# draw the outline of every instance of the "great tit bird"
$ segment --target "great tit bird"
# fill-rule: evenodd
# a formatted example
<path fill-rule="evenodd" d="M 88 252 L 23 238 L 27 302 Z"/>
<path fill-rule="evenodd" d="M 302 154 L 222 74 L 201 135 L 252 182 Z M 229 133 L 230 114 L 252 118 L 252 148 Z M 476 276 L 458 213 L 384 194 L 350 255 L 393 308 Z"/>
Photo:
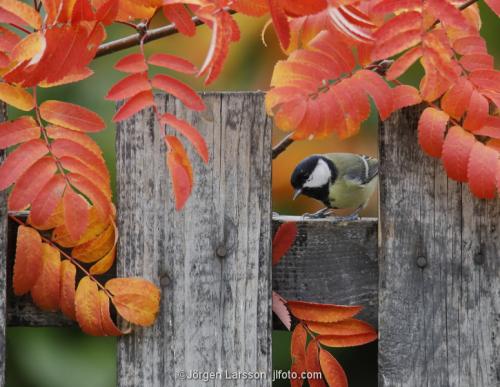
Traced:
<path fill-rule="evenodd" d="M 354 213 L 342 219 L 349 220 L 358 218 L 360 212 L 366 205 L 377 185 L 378 179 L 378 160 L 369 156 L 347 153 L 330 153 L 313 155 L 300 162 L 295 169 L 291 177 L 291 184 L 295 189 L 294 200 L 301 194 L 311 197 L 324 203 L 326 207 L 314 214 L 308 216 L 315 218 L 324 217 L 332 213 L 332 209 L 354 209 Z"/>

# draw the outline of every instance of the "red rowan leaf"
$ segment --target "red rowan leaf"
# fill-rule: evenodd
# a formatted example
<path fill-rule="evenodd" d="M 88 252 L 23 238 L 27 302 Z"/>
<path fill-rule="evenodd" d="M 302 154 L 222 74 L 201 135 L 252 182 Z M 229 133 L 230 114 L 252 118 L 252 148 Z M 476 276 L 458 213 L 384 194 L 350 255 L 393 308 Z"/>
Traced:
<path fill-rule="evenodd" d="M 381 14 L 396 13 L 397 11 L 419 9 L 423 6 L 421 0 L 380 0 L 373 5 L 372 12 L 377 14 Z"/>
<path fill-rule="evenodd" d="M 425 74 L 420 83 L 420 92 L 423 100 L 428 102 L 432 102 L 436 100 L 442 96 L 449 88 L 451 86 L 451 82 L 444 77 L 440 73 L 436 68 L 435 64 L 429 60 L 428 56 L 424 56 L 421 61 L 425 71 Z"/>
<path fill-rule="evenodd" d="M 485 1 L 489 6 L 497 15 L 498 16 L 500 16 L 500 0 L 485 0 Z"/>
<path fill-rule="evenodd" d="M 25 173 L 30 167 L 47 153 L 47 147 L 43 141 L 39 139 L 35 139 L 22 144 L 11 153 L 8 155 L 6 159 L 0 167 L 0 190 L 4 190 L 19 179 L 19 177 Z"/>
<path fill-rule="evenodd" d="M 456 120 L 461 119 L 466 110 L 470 100 L 472 94 L 473 88 L 472 84 L 465 78 L 461 78 L 446 92 L 441 100 L 441 106 L 443 110 Z"/>
<path fill-rule="evenodd" d="M 154 105 L 154 98 L 152 93 L 149 89 L 148 91 L 144 91 L 136 95 L 125 102 L 114 116 L 113 118 L 113 122 L 117 122 L 125 120 L 129 118 L 138 112 L 150 106 Z"/>
<path fill-rule="evenodd" d="M 42 243 L 42 270 L 36 282 L 31 290 L 31 295 L 35 304 L 36 305 L 43 310 L 52 311 L 56 311 L 59 309 L 60 301 L 60 282 L 61 262 L 59 250 L 46 243 Z"/>
<path fill-rule="evenodd" d="M 63 210 L 62 199 L 60 199 L 55 209 L 46 220 L 45 218 L 42 223 L 37 223 L 33 221 L 31 214 L 28 216 L 27 223 L 32 226 L 41 231 L 44 231 L 53 229 L 64 224 L 64 215 Z"/>
<path fill-rule="evenodd" d="M 375 27 L 370 21 L 367 15 L 365 15 L 351 6 L 341 6 L 339 7 L 329 7 L 329 15 L 333 21 L 332 25 L 342 33 L 353 41 L 365 43 L 370 43 L 374 40 L 371 34 L 366 31 L 366 28 L 371 28 Z"/>
<path fill-rule="evenodd" d="M 192 20 L 191 16 L 189 12 L 183 4 L 168 4 L 163 6 L 163 12 L 166 18 L 172 22 L 176 27 L 180 33 L 189 36 L 194 36 L 196 32 L 196 27 Z"/>
<path fill-rule="evenodd" d="M 176 206 L 176 210 L 182 209 L 190 195 L 193 183 L 192 168 L 185 150 L 181 142 L 175 136 L 167 136 L 164 138 L 168 148 L 167 157 L 167 166 L 170 171 Z"/>
<path fill-rule="evenodd" d="M 43 224 L 46 222 L 56 209 L 57 206 L 62 197 L 64 191 L 66 187 L 66 183 L 62 175 L 56 175 L 49 180 L 49 181 L 42 189 L 33 201 L 30 214 L 31 219 L 34 225 Z"/>
<path fill-rule="evenodd" d="M 381 119 L 384 120 L 388 118 L 393 111 L 393 101 L 391 97 L 392 92 L 390 88 L 384 80 L 377 74 L 371 71 L 365 70 L 358 70 L 352 78 L 360 81 L 359 87 L 364 89 L 367 95 L 371 96 L 379 112 Z"/>
<path fill-rule="evenodd" d="M 492 55 L 486 54 L 476 54 L 472 55 L 465 55 L 461 57 L 459 61 L 461 66 L 463 66 L 467 71 L 471 72 L 477 70 L 489 69 L 489 70 L 493 69 L 494 65 L 494 59 Z"/>
<path fill-rule="evenodd" d="M 76 0 L 73 9 L 71 17 L 71 21 L 74 23 L 78 23 L 84 21 L 91 21 L 95 20 L 95 15 L 91 6 L 89 0 Z"/>
<path fill-rule="evenodd" d="M 233 9 L 240 13 L 250 16 L 259 17 L 264 15 L 269 12 L 269 9 L 267 0 L 236 0 L 231 7 Z"/>
<path fill-rule="evenodd" d="M 97 211 L 99 217 L 102 222 L 106 222 L 111 214 L 111 204 L 108 199 L 96 185 L 85 177 L 81 175 L 71 173 L 66 176 L 72 184 L 90 200 Z"/>
<path fill-rule="evenodd" d="M 21 211 L 27 209 L 43 188 L 55 174 L 57 170 L 57 166 L 52 157 L 47 157 L 42 158 L 32 165 L 16 182 L 14 187 L 9 196 L 8 203 L 8 207 L 10 211 Z"/>
<path fill-rule="evenodd" d="M 289 0 L 282 3 L 283 8 L 286 13 L 291 16 L 294 17 L 309 15 L 315 14 L 325 9 L 328 5 L 326 0 L 312 0 L 305 2 L 301 0 Z"/>
<path fill-rule="evenodd" d="M 61 264 L 60 297 L 60 308 L 64 315 L 72 320 L 76 320 L 75 311 L 75 286 L 76 268 L 73 263 L 68 260 L 63 260 Z"/>
<path fill-rule="evenodd" d="M 10 58 L 5 54 L 6 53 L 0 52 L 0 69 L 7 68 L 10 62 Z"/>
<path fill-rule="evenodd" d="M 6 28 L 0 26 L 0 51 L 7 52 L 11 52 L 16 45 L 21 41 L 21 39 L 18 35 Z"/>
<path fill-rule="evenodd" d="M 362 307 L 358 306 L 345 306 L 329 304 L 323 304 L 300 301 L 288 301 L 287 305 L 292 315 L 301 320 L 320 322 L 335 322 L 345 320 L 353 317 L 361 311 Z"/>
<path fill-rule="evenodd" d="M 439 158 L 441 157 L 445 134 L 447 124 L 449 120 L 449 116 L 444 112 L 433 107 L 429 107 L 424 110 L 419 120 L 418 129 L 418 141 L 424 151 L 429 155 L 433 157 Z"/>
<path fill-rule="evenodd" d="M 14 294 L 18 296 L 28 293 L 36 282 L 42 270 L 42 243 L 40 235 L 36 230 L 30 227 L 23 226 L 19 226 L 17 234 L 16 251 L 13 274 L 13 284 Z"/>
<path fill-rule="evenodd" d="M 485 136 L 486 136 L 490 137 L 494 139 L 500 139 L 500 117 L 496 116 L 489 116 L 485 124 L 480 130 L 475 132 L 476 135 Z"/>
<path fill-rule="evenodd" d="M 371 342 L 376 341 L 378 336 L 376 332 L 368 332 L 370 333 L 365 333 L 349 335 L 321 335 L 317 336 L 317 340 L 322 344 L 329 347 L 350 347 L 363 345 Z"/>
<path fill-rule="evenodd" d="M 41 116 L 44 120 L 53 124 L 68 128 L 73 130 L 87 132 L 98 132 L 104 129 L 106 125 L 105 124 L 101 117 L 92 111 L 75 104 L 53 100 L 44 102 L 40 107 L 40 112 Z"/>
<path fill-rule="evenodd" d="M 158 74 L 153 77 L 152 81 L 153 87 L 161 90 L 167 93 L 171 94 L 180 100 L 189 108 L 196 111 L 203 111 L 206 107 L 202 99 L 195 91 L 185 84 L 177 80 L 166 75 Z"/>
<path fill-rule="evenodd" d="M 31 6 L 18 0 L 2 0 L 0 6 L 0 10 L 4 10 L 18 18 L 24 22 L 20 25 L 26 24 L 35 29 L 40 29 L 42 22 L 40 14 Z M 0 22 L 11 23 L 12 21 L 8 19 L 4 19 L 4 13 L 0 11 Z"/>
<path fill-rule="evenodd" d="M 124 78 L 115 84 L 109 91 L 105 98 L 109 100 L 116 101 L 132 97 L 136 95 L 141 92 L 151 90 L 152 88 L 145 73 L 136 73 L 138 74 L 133 74 Z"/>
<path fill-rule="evenodd" d="M 127 73 L 141 73 L 147 71 L 148 69 L 145 59 L 143 55 L 138 53 L 133 53 L 135 54 L 130 54 L 122 58 L 115 64 L 114 68 L 119 71 Z"/>
<path fill-rule="evenodd" d="M 276 265 L 292 246 L 297 236 L 298 232 L 297 226 L 295 222 L 289 222 L 281 225 L 278 229 L 273 239 L 272 246 L 272 261 L 273 265 Z"/>
<path fill-rule="evenodd" d="M 292 131 L 296 129 L 303 120 L 305 116 L 307 107 L 307 102 L 302 99 L 298 98 L 284 103 L 280 106 L 278 111 L 274 114 L 276 126 L 282 130 L 287 131 Z"/>
<path fill-rule="evenodd" d="M 109 0 L 104 2 L 97 8 L 95 17 L 97 21 L 101 22 L 105 25 L 111 25 L 116 18 L 118 14 L 119 6 L 119 0 Z"/>
<path fill-rule="evenodd" d="M 72 141 L 77 143 L 91 151 L 98 157 L 102 158 L 102 153 L 100 148 L 94 140 L 90 137 L 84 133 L 59 126 L 51 125 L 46 127 L 46 131 L 48 135 L 51 139 L 63 139 Z"/>
<path fill-rule="evenodd" d="M 453 48 L 458 54 L 463 55 L 486 54 L 487 52 L 486 42 L 481 36 L 477 35 L 467 36 L 456 40 L 453 44 Z"/>
<path fill-rule="evenodd" d="M 326 385 L 322 378 L 317 376 L 321 374 L 321 367 L 319 358 L 318 347 L 317 342 L 314 340 L 309 342 L 307 346 L 305 359 L 307 372 L 308 372 L 308 381 L 310 387 L 326 387 Z"/>
<path fill-rule="evenodd" d="M 305 352 L 306 348 L 307 332 L 301 324 L 298 324 L 294 329 L 292 333 L 291 340 L 291 353 L 292 363 L 305 363 Z"/>
<path fill-rule="evenodd" d="M 72 249 L 72 256 L 80 261 L 87 263 L 92 263 L 97 261 L 106 256 L 107 253 L 109 253 L 115 244 L 116 235 L 115 234 L 115 228 L 113 224 L 109 224 L 109 226 L 100 234 L 95 238 L 85 243 L 79 245 Z"/>
<path fill-rule="evenodd" d="M 65 191 L 63 198 L 65 225 L 70 235 L 73 240 L 79 240 L 87 228 L 89 220 L 89 206 L 86 200 L 72 189 L 68 187 Z"/>
<path fill-rule="evenodd" d="M 336 359 L 327 351 L 323 349 L 320 349 L 319 356 L 320 363 L 322 372 L 327 383 L 329 387 L 348 387 L 347 377 L 343 369 Z"/>
<path fill-rule="evenodd" d="M 467 21 L 464 15 L 453 4 L 446 0 L 428 0 L 426 3 L 426 10 L 443 23 L 446 27 L 450 26 L 456 28 L 466 31 L 471 29 L 470 25 Z"/>
<path fill-rule="evenodd" d="M 59 158 L 59 160 L 64 169 L 76 174 L 84 176 L 89 180 L 111 201 L 112 194 L 109 179 L 107 180 L 94 169 L 92 169 L 86 164 L 82 162 L 78 159 L 68 156 L 64 156 Z"/>
<path fill-rule="evenodd" d="M 104 291 L 100 290 L 99 293 L 100 306 L 101 320 L 103 330 L 106 336 L 120 336 L 124 334 L 115 324 L 111 318 L 109 308 L 109 298 Z"/>
<path fill-rule="evenodd" d="M 486 122 L 488 118 L 489 106 L 487 99 L 483 96 L 477 91 L 473 89 L 467 110 L 466 117 L 463 123 L 463 127 L 468 130 L 473 132 L 479 130 Z"/>
<path fill-rule="evenodd" d="M 308 328 L 312 331 L 321 335 L 331 335 L 346 336 L 359 334 L 372 333 L 376 334 L 376 330 L 369 324 L 363 321 L 352 318 L 343 321 L 328 323 L 314 322 L 309 321 L 305 322 Z"/>
<path fill-rule="evenodd" d="M 273 291 L 272 296 L 272 310 L 280 320 L 289 331 L 291 327 L 291 317 L 289 312 L 286 306 L 286 301 L 277 293 Z"/>
<path fill-rule="evenodd" d="M 0 123 L 0 149 L 5 149 L 11 146 L 24 142 L 40 138 L 41 130 L 33 118 L 25 116 L 16 120 Z"/>
<path fill-rule="evenodd" d="M 17 86 L 10 85 L 2 82 L 0 85 L 0 99 L 10 105 L 20 110 L 27 111 L 31 111 L 34 107 L 34 100 L 31 94 L 22 88 Z"/>
<path fill-rule="evenodd" d="M 86 79 L 95 73 L 90 69 L 85 67 L 83 68 L 74 70 L 73 72 L 67 74 L 53 82 L 43 81 L 39 82 L 39 86 L 43 88 L 47 88 L 65 85 L 70 83 L 74 83 L 79 82 Z"/>
<path fill-rule="evenodd" d="M 500 90 L 500 71 L 492 69 L 477 69 L 479 70 L 472 71 L 469 75 L 469 79 L 474 85 L 478 87 L 479 90 Z"/>
<path fill-rule="evenodd" d="M 493 199 L 496 195 L 496 180 L 495 180 L 498 167 L 499 152 L 491 148 L 486 146 L 480 142 L 476 141 L 472 148 L 469 158 L 468 169 L 468 176 L 469 186 L 472 193 L 479 198 L 484 199 Z"/>
<path fill-rule="evenodd" d="M 190 74 L 196 74 L 198 70 L 192 63 L 184 59 L 177 56 L 166 54 L 160 53 L 156 53 L 151 55 L 147 61 L 149 64 L 166 68 L 179 72 Z"/>
<path fill-rule="evenodd" d="M 116 278 L 108 281 L 105 286 L 113 295 L 112 301 L 120 315 L 126 320 L 134 324 L 142 326 L 149 326 L 153 324 L 159 309 L 160 293 L 159 289 L 153 284 L 146 280 L 138 278 Z"/>
<path fill-rule="evenodd" d="M 418 90 L 411 86 L 405 85 L 400 85 L 392 89 L 393 107 L 393 111 L 399 110 L 404 107 L 411 106 L 421 103 L 422 99 Z"/>
<path fill-rule="evenodd" d="M 281 45 L 283 49 L 287 49 L 290 43 L 290 30 L 288 22 L 287 17 L 280 1 L 278 0 L 268 0 L 268 4 L 272 19 L 275 30 Z"/>
<path fill-rule="evenodd" d="M 476 141 L 474 137 L 471 133 L 467 132 L 458 126 L 450 128 L 444 142 L 442 157 L 443 165 L 447 173 L 448 177 L 456 181 L 465 182 L 467 181 L 467 172 L 470 153 Z"/>
<path fill-rule="evenodd" d="M 104 336 L 105 334 L 102 325 L 99 294 L 97 284 L 89 277 L 85 275 L 80 281 L 76 290 L 75 297 L 75 314 L 80 327 L 84 333 L 94 336 Z"/>
<path fill-rule="evenodd" d="M 161 118 L 161 123 L 172 127 L 178 131 L 187 138 L 196 149 L 198 153 L 205 163 L 208 163 L 209 158 L 209 154 L 207 146 L 205 140 L 195 128 L 185 121 L 179 119 L 173 115 L 168 113 L 164 113 Z"/>
<path fill-rule="evenodd" d="M 422 48 L 417 46 L 409 50 L 399 57 L 399 58 L 395 60 L 387 72 L 387 79 L 392 80 L 396 79 L 405 73 L 423 54 Z"/>

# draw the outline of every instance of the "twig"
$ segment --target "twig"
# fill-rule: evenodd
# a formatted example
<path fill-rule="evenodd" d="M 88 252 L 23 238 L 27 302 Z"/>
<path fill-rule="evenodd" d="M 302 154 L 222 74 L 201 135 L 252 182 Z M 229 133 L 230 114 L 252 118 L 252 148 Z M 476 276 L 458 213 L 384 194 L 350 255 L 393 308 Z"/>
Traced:
<path fill-rule="evenodd" d="M 294 141 L 292 138 L 294 131 L 283 138 L 272 150 L 272 157 L 273 161 L 276 158 L 290 146 Z"/>
<path fill-rule="evenodd" d="M 145 35 L 139 33 L 123 38 L 112 41 L 101 45 L 96 53 L 95 58 L 111 54 L 129 48 L 140 45 L 142 37 L 144 39 L 143 43 L 146 43 L 178 33 L 178 28 L 173 24 L 172 24 L 147 31 Z M 201 19 L 195 16 L 192 20 L 196 27 L 205 24 Z M 223 9 L 230 14 L 235 14 L 236 11 L 229 9 Z"/>

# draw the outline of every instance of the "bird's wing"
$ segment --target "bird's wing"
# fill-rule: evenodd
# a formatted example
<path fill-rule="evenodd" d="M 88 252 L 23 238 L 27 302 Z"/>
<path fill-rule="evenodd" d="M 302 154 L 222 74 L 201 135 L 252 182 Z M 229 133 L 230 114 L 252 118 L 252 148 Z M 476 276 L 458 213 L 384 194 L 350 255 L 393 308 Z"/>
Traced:
<path fill-rule="evenodd" d="M 343 171 L 342 176 L 340 176 L 350 184 L 357 185 L 365 185 L 374 179 L 378 174 L 378 160 L 369 156 L 345 153 L 330 154 L 335 164 L 340 167 L 339 169 Z"/>

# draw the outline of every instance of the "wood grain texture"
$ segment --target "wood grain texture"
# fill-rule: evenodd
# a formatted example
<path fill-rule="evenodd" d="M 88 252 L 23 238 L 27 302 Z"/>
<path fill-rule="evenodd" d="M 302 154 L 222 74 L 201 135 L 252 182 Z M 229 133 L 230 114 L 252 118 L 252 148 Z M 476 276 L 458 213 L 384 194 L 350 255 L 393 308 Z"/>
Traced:
<path fill-rule="evenodd" d="M 361 305 L 365 307 L 358 317 L 375 325 L 378 321 L 378 272 L 377 249 L 377 219 L 367 219 L 345 223 L 333 223 L 330 219 L 304 220 L 300 217 L 281 217 L 274 218 L 274 226 L 275 230 L 284 221 L 297 221 L 299 233 L 293 246 L 289 251 L 273 269 L 273 289 L 288 300 L 299 300 L 348 305 Z"/>
<path fill-rule="evenodd" d="M 7 309 L 6 305 L 7 271 L 7 253 L 7 211 L 6 192 L 0 192 L 0 387 L 5 386 L 5 362 L 6 340 L 6 325 Z M 4 103 L 0 102 L 0 122 L 7 121 L 7 108 Z M 0 162 L 4 161 L 4 151 L 0 151 Z"/>
<path fill-rule="evenodd" d="M 174 209 L 171 187 L 165 165 L 165 148 L 162 135 L 152 111 L 145 111 L 117 127 L 117 168 L 118 226 L 120 230 L 117 273 L 121 276 L 144 276 L 162 287 L 161 309 L 157 322 L 152 328 L 140 329 L 119 341 L 118 378 L 120 387 L 131 386 L 199 386 L 204 383 L 199 379 L 184 380 L 181 373 L 222 371 L 222 377 L 208 382 L 208 386 L 271 386 L 271 380 L 226 380 L 224 371 L 271 372 L 271 139 L 272 124 L 265 114 L 263 93 L 211 93 L 203 95 L 209 110 L 201 115 L 190 111 L 172 97 L 160 96 L 156 100 L 164 110 L 186 119 L 199 129 L 207 142 L 211 157 L 209 164 L 205 166 L 190 146 L 186 146 L 194 166 L 195 185 L 193 192 L 184 210 L 178 213 Z M 226 249 L 225 257 L 219 257 L 216 252 Z"/>
<path fill-rule="evenodd" d="M 437 386 L 470 387 L 496 387 L 500 385 L 500 200 L 481 201 L 472 197 L 467 186 L 448 180 L 439 161 L 424 155 L 418 146 L 416 130 L 420 108 L 411 108 L 395 114 L 381 127 L 381 211 L 380 215 L 381 245 L 379 256 L 380 265 L 379 346 L 379 386 L 433 387 Z"/>

